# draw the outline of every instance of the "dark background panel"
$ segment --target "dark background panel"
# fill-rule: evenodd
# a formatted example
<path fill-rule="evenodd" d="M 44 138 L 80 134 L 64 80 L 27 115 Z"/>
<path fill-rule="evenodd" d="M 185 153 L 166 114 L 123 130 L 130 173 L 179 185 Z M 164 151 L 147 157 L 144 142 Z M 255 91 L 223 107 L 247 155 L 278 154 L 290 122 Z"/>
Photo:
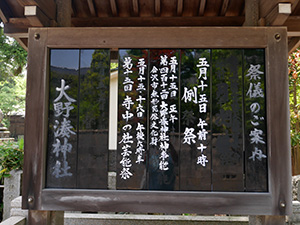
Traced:
<path fill-rule="evenodd" d="M 139 68 L 138 67 L 138 61 L 141 57 L 145 59 L 145 63 L 148 67 L 148 50 L 142 49 L 120 49 L 119 52 L 119 59 L 118 92 L 118 140 L 117 159 L 116 163 L 117 167 L 117 189 L 132 189 L 134 190 L 145 189 L 147 185 L 147 176 L 146 169 L 147 161 L 146 152 L 147 154 L 147 90 L 148 68 L 146 68 L 144 77 L 147 79 L 142 81 L 146 89 L 146 91 L 140 92 L 136 91 L 139 83 L 141 83 L 138 79 Z M 131 150 L 130 158 L 132 166 L 130 167 L 131 177 L 127 179 L 121 179 L 120 173 L 122 169 L 122 165 L 120 163 L 122 159 L 122 144 L 118 143 L 121 141 L 123 133 L 122 127 L 127 124 L 133 126 L 129 132 L 133 137 L 133 143 L 129 145 L 131 145 L 130 152 Z M 137 134 L 136 128 L 138 123 L 142 124 L 145 128 L 144 133 L 143 131 L 145 140 L 143 144 L 145 151 L 142 157 L 144 160 L 144 162 L 136 163 L 137 159 L 136 151 L 137 145 L 136 133 Z M 132 72 L 127 76 L 134 82 L 133 86 L 132 91 L 128 92 L 124 92 L 124 87 L 123 83 L 125 76 L 123 66 L 125 57 L 131 57 L 133 66 L 131 70 Z M 134 116 L 127 122 L 123 120 L 122 115 L 125 111 L 125 109 L 122 104 L 126 96 L 130 96 L 134 103 L 130 109 L 130 113 L 133 113 Z M 145 110 L 144 114 L 142 118 L 137 118 L 137 110 L 138 102 L 136 101 L 140 96 L 146 100 L 141 102 L 144 110 Z"/>
<path fill-rule="evenodd" d="M 77 180 L 77 188 L 89 188 L 106 189 L 107 187 L 108 171 L 108 133 L 109 111 L 109 101 L 110 57 L 110 53 L 108 49 L 91 49 L 87 50 L 80 50 L 80 71 L 79 94 L 79 114 L 78 151 Z"/>
<path fill-rule="evenodd" d="M 244 183 L 243 176 L 244 172 L 243 145 L 243 107 L 242 102 L 243 98 L 242 79 L 242 50 L 226 49 L 212 49 L 212 102 L 212 119 L 213 123 L 212 132 L 212 177 L 213 191 L 244 191 Z"/>
<path fill-rule="evenodd" d="M 211 149 L 209 144 L 211 139 L 210 130 L 210 119 L 209 115 L 210 107 L 210 68 L 207 69 L 207 80 L 203 83 L 208 85 L 203 90 L 197 86 L 202 84 L 199 80 L 199 69 L 197 66 L 200 57 L 205 58 L 210 65 L 210 50 L 198 49 L 185 49 L 181 51 L 181 92 L 180 111 L 181 117 L 180 121 L 181 133 L 180 166 L 180 190 L 203 190 L 207 191 L 211 190 Z M 185 103 L 182 98 L 184 94 L 184 86 L 189 90 L 197 87 L 197 98 L 198 102 L 200 94 L 206 94 L 208 102 L 207 105 L 207 113 L 199 113 L 199 103 L 189 102 L 189 101 Z M 209 125 L 204 127 L 208 131 L 207 140 L 198 140 L 198 135 L 196 134 L 200 131 L 200 127 L 197 126 L 200 118 L 204 120 Z M 186 128 L 194 128 L 194 135 L 196 135 L 195 142 L 190 145 L 183 143 L 184 132 Z M 207 162 L 204 167 L 197 163 L 197 158 L 202 156 L 202 154 L 208 158 L 206 158 Z M 200 145 L 202 144 L 207 147 L 202 153 L 197 149 Z"/>
<path fill-rule="evenodd" d="M 49 103 L 48 126 L 47 154 L 46 165 L 47 165 L 46 172 L 46 187 L 53 188 L 75 188 L 76 186 L 77 148 L 77 127 L 78 93 L 79 57 L 79 50 L 61 49 L 50 49 L 50 68 L 49 91 Z M 53 144 L 56 142 L 54 136 L 54 129 L 56 119 L 60 124 L 65 117 L 64 116 L 54 117 L 54 108 L 53 103 L 60 93 L 56 91 L 56 87 L 61 88 L 61 79 L 65 79 L 65 84 L 70 87 L 66 92 L 68 96 L 76 100 L 72 105 L 75 108 L 70 111 L 70 116 L 66 119 L 71 121 L 72 131 L 76 133 L 75 135 L 71 135 L 67 142 L 72 145 L 71 151 L 66 154 L 66 161 L 70 167 L 67 172 L 73 174 L 70 176 L 57 177 L 53 174 L 55 167 L 63 167 L 64 165 L 63 155 L 60 153 L 57 157 L 53 150 Z M 63 97 L 60 101 L 65 102 L 68 101 Z M 61 143 L 64 144 L 64 139 L 60 138 Z"/>
<path fill-rule="evenodd" d="M 246 169 L 245 173 L 246 177 L 246 191 L 261 191 L 263 192 L 268 191 L 268 182 L 267 147 L 266 112 L 265 72 L 265 53 L 264 49 L 244 49 L 244 87 L 245 109 L 245 165 Z M 250 98 L 247 94 L 251 82 L 256 84 L 259 82 L 261 83 L 260 87 L 261 87 L 263 91 L 264 97 Z M 250 132 L 255 128 L 262 131 L 264 135 L 260 135 L 262 139 L 266 144 L 258 143 L 260 144 L 251 144 L 251 137 L 249 136 Z M 260 65 L 259 71 L 263 72 L 257 78 L 256 76 L 251 79 L 250 76 L 246 76 L 249 72 L 251 65 L 254 66 Z M 259 104 L 260 110 L 255 106 L 255 112 L 250 111 L 250 107 L 252 103 Z M 252 155 L 256 147 L 258 151 L 257 154 Z"/>

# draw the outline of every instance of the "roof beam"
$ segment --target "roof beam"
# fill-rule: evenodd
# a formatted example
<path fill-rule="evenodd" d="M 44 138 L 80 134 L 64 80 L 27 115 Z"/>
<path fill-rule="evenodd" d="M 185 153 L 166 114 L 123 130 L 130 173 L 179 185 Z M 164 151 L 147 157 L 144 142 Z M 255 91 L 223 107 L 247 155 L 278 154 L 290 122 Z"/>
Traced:
<path fill-rule="evenodd" d="M 93 0 L 87 0 L 88 5 L 91 15 L 91 16 L 95 17 L 96 16 L 96 12 Z"/>
<path fill-rule="evenodd" d="M 265 18 L 266 25 L 269 26 L 279 26 L 284 24 L 288 18 L 291 13 L 291 3 L 278 3 L 273 9 Z"/>
<path fill-rule="evenodd" d="M 24 7 L 27 6 L 38 6 L 40 9 L 49 19 L 54 20 L 56 19 L 56 4 L 54 0 L 17 0 L 20 5 Z"/>
<path fill-rule="evenodd" d="M 112 13 L 113 16 L 117 17 L 118 15 L 117 9 L 116 2 L 115 0 L 110 0 L 111 9 Z"/>
<path fill-rule="evenodd" d="M 15 37 L 14 39 L 20 44 L 22 48 L 24 48 L 27 52 L 28 50 L 28 39 L 26 38 L 19 38 Z"/>
<path fill-rule="evenodd" d="M 8 19 L 11 18 L 13 14 L 12 14 L 11 10 L 7 4 L 6 1 L 2 0 L 0 2 L 0 17 L 4 23 L 6 23 L 10 20 Z"/>
<path fill-rule="evenodd" d="M 138 0 L 132 0 L 132 4 L 133 14 L 134 16 L 138 16 L 139 14 L 139 9 Z"/>
<path fill-rule="evenodd" d="M 50 26 L 50 21 L 48 17 L 40 10 L 38 6 L 25 6 L 24 9 L 24 14 L 25 16 L 33 27 L 46 27 Z"/>
<path fill-rule="evenodd" d="M 183 0 L 178 0 L 177 5 L 177 16 L 182 16 L 183 10 Z"/>
<path fill-rule="evenodd" d="M 223 0 L 223 2 L 221 10 L 220 16 L 225 16 L 226 13 L 229 5 L 229 0 Z"/>
<path fill-rule="evenodd" d="M 155 16 L 160 16 L 161 10 L 161 4 L 160 0 L 155 0 Z"/>
<path fill-rule="evenodd" d="M 225 17 L 129 17 L 125 18 L 115 17 L 91 18 L 72 18 L 72 24 L 77 27 L 83 27 L 81 26 L 92 27 L 112 27 L 125 26 L 123 27 L 132 26 L 138 27 L 147 26 L 206 26 L 241 26 L 244 21 L 244 16 L 233 17 L 235 16 L 229 17 L 223 16 Z"/>
<path fill-rule="evenodd" d="M 28 27 L 30 27 L 31 26 L 27 18 L 10 18 L 8 24 L 7 22 L 4 26 L 4 33 L 8 36 L 15 38 L 28 38 Z"/>
<path fill-rule="evenodd" d="M 199 12 L 199 16 L 203 16 L 204 14 L 206 4 L 206 0 L 200 0 Z"/>
<path fill-rule="evenodd" d="M 289 54 L 296 50 L 300 45 L 300 37 L 294 37 L 290 39 L 288 45 L 288 50 Z"/>

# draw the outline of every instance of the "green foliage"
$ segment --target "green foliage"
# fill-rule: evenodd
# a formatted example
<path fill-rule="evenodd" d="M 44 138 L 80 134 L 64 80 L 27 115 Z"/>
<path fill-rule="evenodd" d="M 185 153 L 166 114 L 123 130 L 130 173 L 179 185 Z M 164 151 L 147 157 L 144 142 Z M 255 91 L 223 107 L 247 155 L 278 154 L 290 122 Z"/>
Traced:
<path fill-rule="evenodd" d="M 9 126 L 8 115 L 9 113 L 13 112 L 24 111 L 25 107 L 25 97 L 26 83 L 26 79 L 23 77 L 12 77 L 8 79 L 3 81 L 0 81 L 0 108 L 4 114 L 4 118 L 3 123 L 5 126 Z"/>
<path fill-rule="evenodd" d="M 17 42 L 12 39 L 5 36 L 3 32 L 3 28 L 4 27 L 0 26 L 0 72 L 1 76 L 0 77 L 0 81 L 12 76 L 19 76 L 22 72 L 27 62 L 27 53 Z"/>
<path fill-rule="evenodd" d="M 8 118 L 8 114 L 12 112 L 24 111 L 25 107 L 25 94 L 26 86 L 25 79 L 23 71 L 26 65 L 27 61 L 27 53 L 17 42 L 12 39 L 5 36 L 3 32 L 3 24 L 0 23 L 0 108 L 4 114 L 4 118 L 3 122 L 5 126 L 9 126 Z"/>
<path fill-rule="evenodd" d="M 13 170 L 22 170 L 23 166 L 24 145 L 24 141 L 25 140 L 21 139 L 17 142 L 6 142 L 0 143 L 0 180 L 1 180 L 5 177 L 10 177 L 9 172 Z"/>
<path fill-rule="evenodd" d="M 288 60 L 289 66 L 289 82 L 290 104 L 290 112 L 291 132 L 291 142 L 292 148 L 296 147 L 300 142 L 300 80 L 299 76 L 300 72 L 300 51 L 299 49 L 290 55 Z"/>

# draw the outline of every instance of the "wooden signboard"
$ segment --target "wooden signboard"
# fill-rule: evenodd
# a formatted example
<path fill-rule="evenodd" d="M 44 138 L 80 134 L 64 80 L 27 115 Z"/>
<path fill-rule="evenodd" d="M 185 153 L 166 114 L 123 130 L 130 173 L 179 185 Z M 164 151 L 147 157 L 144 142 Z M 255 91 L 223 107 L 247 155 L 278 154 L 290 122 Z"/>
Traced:
<path fill-rule="evenodd" d="M 288 102 L 288 92 L 286 30 L 281 28 L 77 28 L 30 29 L 26 121 L 24 181 L 23 190 L 23 207 L 32 210 L 97 211 L 171 213 L 285 215 L 291 213 L 291 183 Z"/>

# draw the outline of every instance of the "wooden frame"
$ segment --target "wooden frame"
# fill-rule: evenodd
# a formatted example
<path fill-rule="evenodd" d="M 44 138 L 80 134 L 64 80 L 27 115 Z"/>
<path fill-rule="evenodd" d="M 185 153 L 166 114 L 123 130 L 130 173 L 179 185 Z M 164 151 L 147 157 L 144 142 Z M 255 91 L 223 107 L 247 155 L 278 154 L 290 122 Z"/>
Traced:
<path fill-rule="evenodd" d="M 23 195 L 23 208 L 32 210 L 67 211 L 112 211 L 178 213 L 218 214 L 223 213 L 229 214 L 260 215 L 286 215 L 291 213 L 291 174 L 289 124 L 289 110 L 287 64 L 287 33 L 285 28 L 211 28 L 183 27 L 131 28 L 31 28 L 29 34 L 28 81 L 27 86 L 25 140 L 25 147 Z M 47 116 L 48 48 L 205 48 L 265 48 L 266 56 L 266 92 L 267 112 L 269 183 L 269 192 L 263 193 L 237 192 L 209 192 L 141 191 L 101 190 L 66 189 L 44 189 L 45 171 Z"/>

